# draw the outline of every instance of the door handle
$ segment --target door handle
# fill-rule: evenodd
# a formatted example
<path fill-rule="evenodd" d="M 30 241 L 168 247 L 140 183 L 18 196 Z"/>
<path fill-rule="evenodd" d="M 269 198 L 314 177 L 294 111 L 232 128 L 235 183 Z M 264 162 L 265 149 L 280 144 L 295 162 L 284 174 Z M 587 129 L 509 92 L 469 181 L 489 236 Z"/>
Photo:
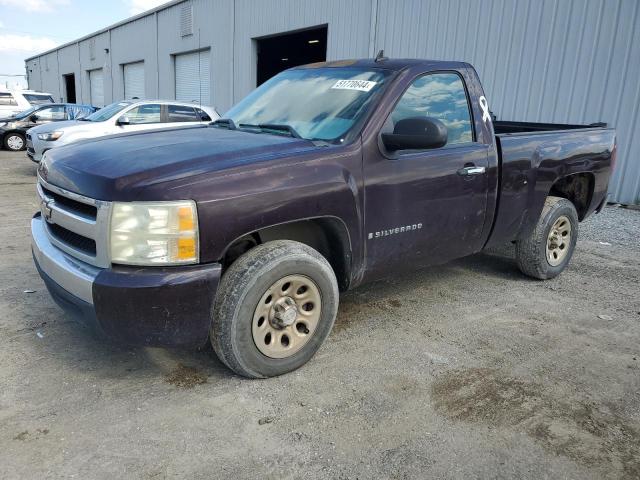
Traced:
<path fill-rule="evenodd" d="M 457 171 L 458 175 L 463 176 L 467 176 L 480 175 L 485 173 L 487 169 L 483 166 L 468 166 L 463 168 L 462 168 Z"/>

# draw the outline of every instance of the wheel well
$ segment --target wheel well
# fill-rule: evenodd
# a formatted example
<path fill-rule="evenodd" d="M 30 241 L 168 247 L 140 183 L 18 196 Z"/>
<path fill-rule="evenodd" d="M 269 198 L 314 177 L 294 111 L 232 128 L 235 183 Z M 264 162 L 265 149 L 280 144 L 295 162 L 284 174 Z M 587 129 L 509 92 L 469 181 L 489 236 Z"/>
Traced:
<path fill-rule="evenodd" d="M 350 272 L 352 255 L 349 235 L 342 221 L 336 218 L 330 217 L 303 220 L 267 227 L 237 239 L 227 248 L 222 260 L 223 270 L 227 268 L 239 257 L 257 245 L 275 240 L 291 240 L 303 243 L 315 249 L 327 259 L 334 271 L 340 290 L 344 291 L 348 288 L 350 281 Z"/>
<path fill-rule="evenodd" d="M 576 209 L 580 222 L 584 219 L 591 201 L 594 189 L 594 177 L 592 173 L 578 173 L 563 177 L 556 181 L 551 188 L 549 195 L 565 198 L 572 202 Z"/>
<path fill-rule="evenodd" d="M 26 138 L 25 133 L 22 132 L 18 130 L 11 130 L 3 133 L 3 135 L 2 140 L 3 140 L 8 136 L 12 134 L 17 134 L 19 135 L 23 137 L 21 138 Z"/>

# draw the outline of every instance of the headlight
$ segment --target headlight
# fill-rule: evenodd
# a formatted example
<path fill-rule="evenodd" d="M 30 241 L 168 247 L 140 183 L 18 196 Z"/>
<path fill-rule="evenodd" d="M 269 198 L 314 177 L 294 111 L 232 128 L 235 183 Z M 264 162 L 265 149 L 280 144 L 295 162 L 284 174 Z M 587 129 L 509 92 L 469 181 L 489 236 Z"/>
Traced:
<path fill-rule="evenodd" d="M 5 127 L 7 124 L 7 122 L 0 122 L 0 128 L 3 127 Z"/>
<path fill-rule="evenodd" d="M 40 140 L 47 141 L 54 141 L 58 139 L 63 135 L 63 131 L 53 131 L 55 132 L 45 133 L 39 134 L 37 135 Z"/>
<path fill-rule="evenodd" d="M 199 258 L 199 247 L 197 213 L 195 201 L 176 201 L 174 202 L 133 202 L 129 203 L 113 202 L 110 235 L 110 247 L 111 261 L 114 263 L 136 265 L 169 265 L 197 263 Z"/>

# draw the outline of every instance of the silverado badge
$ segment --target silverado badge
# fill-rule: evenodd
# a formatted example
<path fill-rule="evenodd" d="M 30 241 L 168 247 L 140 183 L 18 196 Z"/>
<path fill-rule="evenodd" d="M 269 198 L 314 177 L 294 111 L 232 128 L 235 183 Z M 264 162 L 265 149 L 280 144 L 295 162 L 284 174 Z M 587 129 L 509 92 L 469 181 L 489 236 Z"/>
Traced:
<path fill-rule="evenodd" d="M 401 233 L 405 233 L 417 230 L 422 229 L 422 223 L 418 223 L 416 224 L 409 225 L 398 227 L 392 227 L 392 228 L 374 232 L 368 232 L 368 240 L 381 238 L 387 236 Z"/>

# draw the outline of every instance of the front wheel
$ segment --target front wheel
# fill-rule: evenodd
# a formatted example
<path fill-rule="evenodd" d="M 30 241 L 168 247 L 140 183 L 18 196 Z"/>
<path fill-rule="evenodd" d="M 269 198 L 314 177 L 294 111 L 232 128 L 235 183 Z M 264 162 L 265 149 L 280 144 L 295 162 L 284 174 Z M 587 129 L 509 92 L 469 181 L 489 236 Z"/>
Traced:
<path fill-rule="evenodd" d="M 22 134 L 18 133 L 9 133 L 4 140 L 4 145 L 8 150 L 15 151 L 19 151 L 25 149 L 25 138 Z"/>
<path fill-rule="evenodd" d="M 224 272 L 216 297 L 210 334 L 213 347 L 220 360 L 238 374 L 252 378 L 262 378 L 280 375 L 298 368 L 306 363 L 320 347 L 330 332 L 335 320 L 339 298 L 337 282 L 333 271 L 326 259 L 315 250 L 303 244 L 292 241 L 273 241 L 256 247 L 243 255 Z"/>
<path fill-rule="evenodd" d="M 535 228 L 528 236 L 518 240 L 516 244 L 516 258 L 518 266 L 522 272 L 529 276 L 539 279 L 548 279 L 556 277 L 566 268 L 572 256 L 576 244 L 578 233 L 578 217 L 574 204 L 565 198 L 551 196 L 546 199 L 541 215 Z"/>

